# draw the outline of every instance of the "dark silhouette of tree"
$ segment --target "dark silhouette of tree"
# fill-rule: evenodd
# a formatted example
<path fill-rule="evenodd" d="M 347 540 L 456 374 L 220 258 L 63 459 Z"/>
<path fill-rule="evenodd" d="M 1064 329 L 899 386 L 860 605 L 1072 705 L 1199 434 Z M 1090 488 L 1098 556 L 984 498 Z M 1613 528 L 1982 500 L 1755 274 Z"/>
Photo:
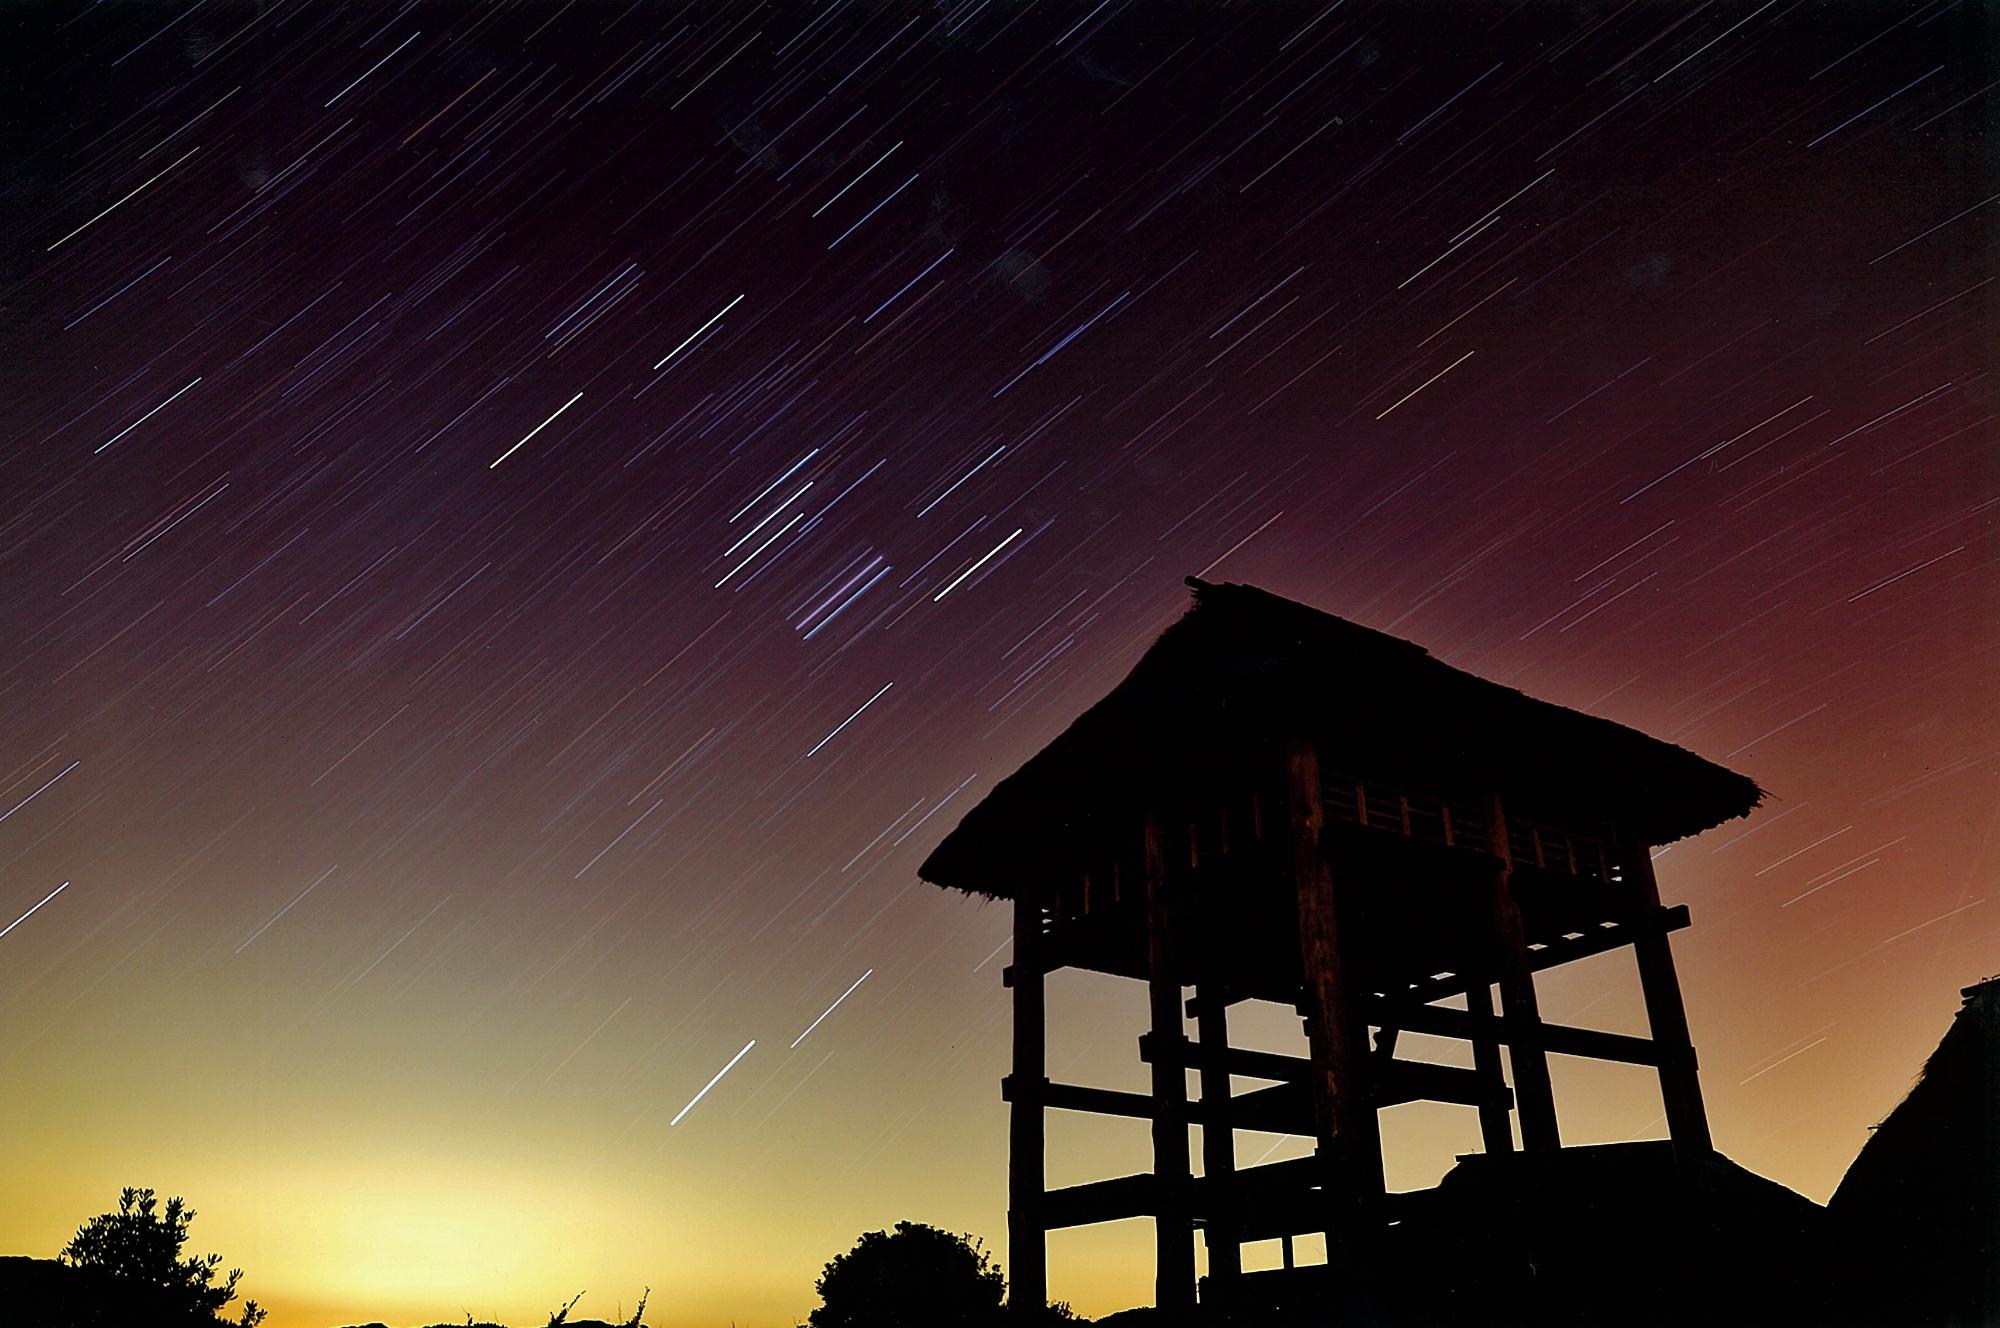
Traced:
<path fill-rule="evenodd" d="M 231 1269 L 222 1285 L 214 1284 L 221 1257 L 212 1253 L 202 1257 L 180 1258 L 195 1214 L 179 1196 L 169 1199 L 162 1213 L 154 1190 L 127 1187 L 122 1191 L 117 1212 L 99 1215 L 81 1227 L 60 1254 L 61 1261 L 75 1268 L 95 1270 L 164 1292 L 172 1306 L 193 1316 L 215 1317 L 235 1296 L 242 1269 Z M 246 1300 L 235 1323 L 242 1328 L 255 1328 L 268 1314 L 253 1300 Z"/>
<path fill-rule="evenodd" d="M 893 1232 L 876 1231 L 863 1234 L 852 1250 L 830 1261 L 815 1286 L 824 1303 L 809 1315 L 810 1328 L 955 1328 L 998 1323 L 1004 1288 L 1004 1277 L 976 1240 L 919 1223 L 899 1222 Z"/>

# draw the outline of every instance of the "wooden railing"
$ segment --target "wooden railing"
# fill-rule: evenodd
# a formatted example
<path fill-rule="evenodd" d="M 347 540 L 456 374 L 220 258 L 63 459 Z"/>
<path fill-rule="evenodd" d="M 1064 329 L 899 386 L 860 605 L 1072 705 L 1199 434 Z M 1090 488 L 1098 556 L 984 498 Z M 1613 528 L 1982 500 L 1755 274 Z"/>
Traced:
<path fill-rule="evenodd" d="M 1325 780 L 1324 805 L 1329 821 L 1392 833 L 1457 849 L 1488 854 L 1493 852 L 1485 808 L 1474 801 L 1399 790 L 1335 775 Z M 1613 851 L 1603 838 L 1568 829 L 1542 824 L 1508 814 L 1508 848 L 1514 864 L 1570 876 L 1613 882 L 1620 879 Z"/>

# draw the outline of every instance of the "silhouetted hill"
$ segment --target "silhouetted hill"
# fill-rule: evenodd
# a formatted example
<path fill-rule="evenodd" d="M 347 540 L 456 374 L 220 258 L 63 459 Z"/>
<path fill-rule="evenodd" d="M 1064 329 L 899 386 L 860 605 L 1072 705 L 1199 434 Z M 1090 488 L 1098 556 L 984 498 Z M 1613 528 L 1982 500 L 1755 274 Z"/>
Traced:
<path fill-rule="evenodd" d="M 1855 1267 L 1890 1270 L 1871 1291 L 1875 1309 L 1902 1324 L 1957 1328 L 2000 1323 L 2000 979 L 1991 979 L 1963 990 L 1964 1003 L 1907 1096 L 1872 1133 L 1828 1205 Z"/>
<path fill-rule="evenodd" d="M 562 1328 L 633 1328 L 627 1323 L 612 1323 L 598 1319 L 565 1320 Z M 442 1323 L 424 1326 L 426 1328 L 507 1328 L 509 1326 L 487 1321 L 478 1321 L 471 1323 Z M 348 1328 L 390 1328 L 387 1324 L 377 1321 L 366 1324 L 352 1325 Z M 636 1328 L 646 1328 L 642 1323 Z"/>

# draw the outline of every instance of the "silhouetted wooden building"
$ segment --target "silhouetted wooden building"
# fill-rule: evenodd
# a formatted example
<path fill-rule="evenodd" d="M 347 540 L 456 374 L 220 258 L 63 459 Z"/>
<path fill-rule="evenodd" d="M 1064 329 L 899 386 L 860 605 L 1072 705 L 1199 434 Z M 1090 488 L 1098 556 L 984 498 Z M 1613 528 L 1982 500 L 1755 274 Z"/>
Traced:
<path fill-rule="evenodd" d="M 1002 1089 L 1011 1106 L 1010 1266 L 1017 1305 L 1046 1298 L 1046 1231 L 1143 1215 L 1156 1221 L 1158 1304 L 1185 1309 L 1196 1301 L 1194 1230 L 1204 1232 L 1211 1298 L 1226 1303 L 1240 1283 L 1242 1242 L 1326 1231 L 1330 1262 L 1357 1267 L 1394 1211 L 1385 1189 L 1377 1112 L 1396 1103 L 1431 1099 L 1476 1108 L 1486 1151 L 1530 1151 L 1561 1146 L 1546 1057 L 1552 1053 L 1656 1066 L 1676 1154 L 1707 1159 L 1711 1143 L 1668 935 L 1689 917 L 1660 903 L 1648 850 L 1750 812 L 1762 795 L 1751 780 L 1624 726 L 1553 705 L 1447 666 L 1418 646 L 1250 587 L 1190 581 L 1196 604 L 1145 653 L 1128 678 L 973 808 L 919 869 L 926 881 L 1015 903 L 1013 1068 Z M 1139 1039 L 1152 1078 L 1149 1095 L 1049 1081 L 1044 1060 L 1044 974 L 1068 966 L 1148 982 L 1152 1031 Z M 1629 945 L 1635 949 L 1652 1038 L 1546 1024 L 1538 1015 L 1534 973 Z M 1050 1191 L 1043 1177 L 1044 1112 L 1055 1108 L 1151 1121 L 1154 1170 Z M 1303 1058 L 1229 1047 L 1228 1009 L 1253 998 L 1297 1007 L 1311 1054 Z M 1232 1136 L 1238 1128 L 1315 1138 L 1311 1157 L 1239 1169 Z M 1469 1041 L 1473 1068 L 1436 1065 L 1394 1055 L 1401 1030 Z M 1193 1179 L 1188 1124 L 1201 1124 L 1202 1178 Z M 1270 1086 L 1232 1095 L 1231 1075 L 1267 1081 Z M 1186 1070 L 1199 1071 L 1200 1096 L 1189 1100 Z"/>

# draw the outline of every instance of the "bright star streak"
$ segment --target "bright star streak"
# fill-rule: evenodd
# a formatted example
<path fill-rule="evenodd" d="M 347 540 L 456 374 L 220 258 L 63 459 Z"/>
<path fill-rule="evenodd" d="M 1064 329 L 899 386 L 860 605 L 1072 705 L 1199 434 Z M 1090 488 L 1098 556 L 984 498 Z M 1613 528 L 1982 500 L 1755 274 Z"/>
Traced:
<path fill-rule="evenodd" d="M 73 760 L 70 765 L 53 777 L 43 785 L 0 816 L 0 822 L 7 819 L 73 770 L 80 764 L 80 760 Z"/>
<path fill-rule="evenodd" d="M 751 1039 L 670 1121 L 670 1127 L 678 1124 L 720 1080 L 731 1069 L 755 1046 L 755 1040 Z"/>
<path fill-rule="evenodd" d="M 743 299 L 745 295 L 739 294 L 736 298 L 713 316 L 665 357 L 653 366 L 656 371 L 672 359 L 733 308 Z"/>
<path fill-rule="evenodd" d="M 37 911 L 44 905 L 66 889 L 71 882 L 66 881 L 52 892 L 5 928 L 0 930 L 0 937 L 3 937 Z"/>
<path fill-rule="evenodd" d="M 790 1047 L 794 1049 L 849 996 L 872 974 L 872 967 L 860 977 L 795 1039 Z"/>
<path fill-rule="evenodd" d="M 100 454 L 200 382 L 202 378 L 198 375 L 194 380 L 139 418 L 94 450 L 94 454 Z"/>
<path fill-rule="evenodd" d="M 375 72 L 422 34 L 418 31 L 413 33 L 405 41 L 345 87 L 324 105 L 329 108 L 342 97 Z"/>
<path fill-rule="evenodd" d="M 893 686 L 893 681 L 887 684 L 810 750 L 807 754 L 808 759 L 814 755 L 871 706 Z"/>
<path fill-rule="evenodd" d="M 197 147 L 190 150 L 170 165 L 86 222 L 48 247 L 45 252 L 51 251 L 104 217 L 182 163 L 200 149 Z"/>
<path fill-rule="evenodd" d="M 1378 421 L 1448 373 L 1473 355 L 1475 351 L 1467 351 L 1464 355 L 1410 392 L 1374 418 Z"/>
<path fill-rule="evenodd" d="M 501 455 L 489 464 L 489 469 L 493 469 L 522 446 L 579 400 L 584 393 L 580 391 L 549 417 Z"/>
<path fill-rule="evenodd" d="M 1002 550 L 1023 532 L 1024 528 L 1018 529 L 1007 537 L 991 551 L 969 567 L 934 596 L 933 602 L 939 602 L 962 582 Z"/>

